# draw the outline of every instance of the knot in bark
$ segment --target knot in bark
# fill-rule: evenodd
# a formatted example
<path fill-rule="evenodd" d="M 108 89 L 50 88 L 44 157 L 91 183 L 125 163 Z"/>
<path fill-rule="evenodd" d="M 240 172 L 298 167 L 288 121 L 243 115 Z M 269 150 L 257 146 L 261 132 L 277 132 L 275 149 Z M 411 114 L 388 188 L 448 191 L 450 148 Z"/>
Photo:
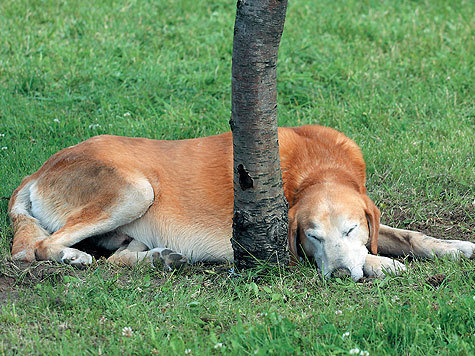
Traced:
<path fill-rule="evenodd" d="M 253 188 L 253 180 L 249 174 L 249 173 L 244 167 L 242 164 L 239 164 L 237 170 L 238 168 L 239 179 L 239 183 L 242 190 L 244 191 L 248 189 Z"/>

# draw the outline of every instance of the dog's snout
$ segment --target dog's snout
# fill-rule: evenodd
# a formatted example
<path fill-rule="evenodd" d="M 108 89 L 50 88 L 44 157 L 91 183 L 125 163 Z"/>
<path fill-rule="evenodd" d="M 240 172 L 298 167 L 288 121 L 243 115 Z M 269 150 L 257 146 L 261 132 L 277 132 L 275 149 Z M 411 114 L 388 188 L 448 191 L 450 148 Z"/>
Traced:
<path fill-rule="evenodd" d="M 363 270 L 361 269 L 351 270 L 351 277 L 354 282 L 356 282 L 363 278 Z"/>

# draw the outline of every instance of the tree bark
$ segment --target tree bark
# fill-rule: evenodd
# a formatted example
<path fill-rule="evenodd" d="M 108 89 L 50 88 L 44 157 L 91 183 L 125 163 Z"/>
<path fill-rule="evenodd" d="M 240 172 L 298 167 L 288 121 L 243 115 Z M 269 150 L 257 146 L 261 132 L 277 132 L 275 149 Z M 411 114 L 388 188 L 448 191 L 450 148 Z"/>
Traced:
<path fill-rule="evenodd" d="M 261 261 L 287 264 L 289 259 L 287 238 L 288 228 L 288 204 L 284 196 L 279 155 L 277 116 L 276 68 L 279 45 L 284 25 L 287 5 L 287 0 L 238 0 L 234 33 L 232 65 L 232 114 L 230 122 L 233 138 L 234 160 L 234 201 L 233 234 L 232 242 L 236 267 L 240 269 L 256 266 Z"/>

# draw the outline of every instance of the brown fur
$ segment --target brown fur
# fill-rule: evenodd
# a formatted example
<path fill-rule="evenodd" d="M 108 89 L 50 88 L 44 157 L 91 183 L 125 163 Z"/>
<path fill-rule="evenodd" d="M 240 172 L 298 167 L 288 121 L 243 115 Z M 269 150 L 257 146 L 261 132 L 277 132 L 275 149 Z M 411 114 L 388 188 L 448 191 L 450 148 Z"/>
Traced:
<path fill-rule="evenodd" d="M 107 213 L 108 208 L 116 203 L 119 194 L 127 185 L 130 176 L 141 176 L 151 182 L 154 189 L 155 200 L 161 202 L 150 207 L 150 213 L 155 216 L 169 217 L 177 224 L 220 226 L 224 224 L 231 226 L 233 193 L 232 184 L 232 154 L 231 133 L 181 141 L 158 141 L 141 138 L 132 138 L 112 136 L 97 136 L 75 146 L 69 147 L 55 154 L 34 174 L 26 178 L 13 194 L 9 209 L 13 206 L 17 194 L 29 181 L 37 180 L 38 194 L 45 199 L 51 208 L 63 211 L 64 226 L 49 238 L 36 243 L 38 258 L 46 258 L 45 246 L 56 242 L 55 235 L 60 235 L 65 230 Z M 350 186 L 365 196 L 365 164 L 359 147 L 351 140 L 336 130 L 318 126 L 306 126 L 297 128 L 279 128 L 280 152 L 285 194 L 291 209 L 307 187 L 329 180 Z M 15 235 L 12 251 L 13 256 L 27 246 L 33 246 L 30 240 L 34 232 L 22 232 L 14 215 L 10 213 L 14 226 Z M 372 251 L 376 251 L 377 235 L 373 235 Z M 379 221 L 376 216 L 371 221 L 376 227 Z M 367 215 L 373 216 L 371 208 Z M 187 178 L 177 181 L 181 177 Z"/>
<path fill-rule="evenodd" d="M 121 246 L 125 234 L 138 239 L 112 257 L 110 261 L 137 261 L 148 256 L 147 249 L 164 248 L 174 249 L 190 256 L 196 253 L 206 260 L 221 260 L 229 255 L 233 208 L 232 133 L 225 133 L 220 135 L 179 141 L 163 141 L 113 136 L 98 136 L 56 153 L 35 173 L 25 178 L 13 194 L 9 204 L 9 214 L 13 224 L 14 234 L 12 253 L 13 258 L 31 261 L 35 258 L 61 261 L 66 252 L 69 261 L 76 259 L 88 262 L 89 257 L 69 247 L 88 237 L 107 234 L 112 246 L 115 238 L 117 247 Z M 342 211 L 370 233 L 368 246 L 373 254 L 377 254 L 380 212 L 367 195 L 365 185 L 365 164 L 359 146 L 337 130 L 319 126 L 304 126 L 296 128 L 279 128 L 280 155 L 285 197 L 289 203 L 289 245 L 294 263 L 298 257 L 298 245 L 306 239 L 304 232 L 312 223 L 314 207 L 325 192 L 332 187 L 332 199 L 348 209 Z M 412 249 L 399 246 L 410 239 L 401 239 L 401 232 L 385 226 L 384 231 L 385 251 L 393 249 L 411 253 Z M 442 256 L 448 243 L 424 245 L 425 238 L 409 231 L 412 241 L 416 241 L 421 255 L 430 255 L 432 246 L 436 246 Z M 371 264 L 365 265 L 365 273 L 381 275 L 382 268 L 391 267 L 388 261 L 371 258 Z M 471 245 L 464 244 L 451 245 L 454 252 L 461 250 L 470 257 Z M 207 247 L 212 247 L 215 256 L 206 256 Z M 175 253 L 170 263 L 182 260 Z"/>

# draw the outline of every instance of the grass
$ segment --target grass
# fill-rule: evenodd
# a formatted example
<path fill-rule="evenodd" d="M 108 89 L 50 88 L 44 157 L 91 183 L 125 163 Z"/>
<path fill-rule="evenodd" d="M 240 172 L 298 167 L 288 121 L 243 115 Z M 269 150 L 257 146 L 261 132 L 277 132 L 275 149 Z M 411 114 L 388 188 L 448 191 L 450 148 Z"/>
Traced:
<path fill-rule="evenodd" d="M 312 266 L 263 274 L 252 271 L 237 279 L 228 275 L 228 266 L 197 266 L 169 274 L 142 266 L 132 270 L 113 267 L 100 261 L 84 272 L 46 263 L 20 267 L 7 261 L 12 235 L 6 213 L 8 201 L 0 199 L 0 326 L 0 353 L 5 354 L 184 354 L 187 349 L 193 354 L 347 354 L 356 347 L 373 355 L 473 354 L 475 350 L 474 261 L 406 261 L 410 270 L 400 277 L 354 283 L 346 279 L 322 280 Z M 291 0 L 279 56 L 279 122 L 283 127 L 317 123 L 338 128 L 360 144 L 368 164 L 368 191 L 381 209 L 383 223 L 416 229 L 444 238 L 473 239 L 475 224 L 473 179 L 475 135 L 473 93 L 473 10 L 470 1 L 313 1 Z M 227 1 L 208 3 L 189 1 L 80 1 L 3 0 L 0 7 L 0 196 L 9 196 L 24 176 L 32 173 L 55 151 L 101 133 L 168 139 L 188 138 L 227 131 L 230 114 L 230 73 L 235 2 Z M 125 326 L 132 329 L 131 337 L 121 335 Z"/>
<path fill-rule="evenodd" d="M 470 292 L 475 282 L 472 262 L 464 260 L 457 262 L 439 260 L 431 263 L 430 269 L 416 264 L 406 276 L 355 283 L 346 278 L 323 281 L 312 265 L 293 270 L 276 270 L 263 276 L 251 272 L 239 278 L 228 275 L 226 266 L 196 266 L 171 274 L 142 267 L 127 271 L 99 262 L 85 272 L 44 263 L 32 269 L 28 276 L 20 277 L 17 270 L 3 269 L 4 273 L 15 277 L 20 286 L 15 300 L 3 303 L 0 321 L 4 326 L 0 349 L 3 353 L 48 354 L 185 354 L 188 349 L 194 354 L 211 354 L 252 355 L 281 354 L 296 355 L 346 354 L 355 347 L 377 355 L 406 354 L 472 354 L 474 347 L 474 300 Z"/>

